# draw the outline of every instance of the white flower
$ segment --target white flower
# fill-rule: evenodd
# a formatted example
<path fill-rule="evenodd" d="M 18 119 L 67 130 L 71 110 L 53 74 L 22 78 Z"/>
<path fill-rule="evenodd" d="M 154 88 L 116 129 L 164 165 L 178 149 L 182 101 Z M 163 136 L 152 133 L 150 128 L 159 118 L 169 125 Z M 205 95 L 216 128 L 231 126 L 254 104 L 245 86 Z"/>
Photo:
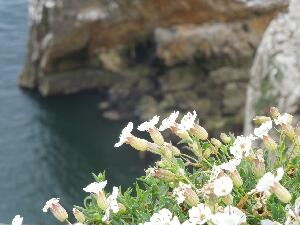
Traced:
<path fill-rule="evenodd" d="M 50 208 L 52 208 L 53 205 L 59 204 L 59 198 L 52 198 L 46 202 L 45 205 L 42 210 L 43 212 L 47 212 Z"/>
<path fill-rule="evenodd" d="M 159 116 L 155 115 L 152 119 L 143 123 L 139 125 L 137 129 L 140 131 L 149 131 L 147 130 L 151 129 L 155 128 L 155 126 L 159 121 Z"/>
<path fill-rule="evenodd" d="M 175 126 L 177 117 L 178 117 L 179 113 L 179 111 L 173 111 L 175 112 L 171 113 L 171 115 L 163 120 L 160 127 L 159 126 L 159 131 L 163 131 L 173 126 Z"/>
<path fill-rule="evenodd" d="M 64 222 L 68 217 L 68 215 L 65 209 L 60 205 L 59 200 L 58 198 L 53 198 L 49 200 L 48 200 L 42 210 L 44 211 L 42 212 L 47 212 L 50 208 L 50 210 L 55 218 L 59 220 L 60 222 Z"/>
<path fill-rule="evenodd" d="M 117 200 L 118 193 L 119 191 L 117 187 L 113 187 L 113 191 L 111 195 L 107 198 L 108 206 L 106 210 L 105 209 L 105 214 L 102 219 L 102 221 L 106 221 L 109 220 L 110 215 L 110 211 L 115 212 L 113 213 L 117 213 L 120 210 Z"/>
<path fill-rule="evenodd" d="M 128 124 L 122 131 L 119 138 L 119 142 L 114 145 L 114 147 L 119 147 L 125 143 L 127 141 L 128 137 L 130 137 L 132 134 L 131 133 L 133 129 L 133 124 L 134 123 L 130 122 Z"/>
<path fill-rule="evenodd" d="M 288 203 L 291 201 L 292 197 L 289 191 L 283 186 L 278 182 L 282 179 L 284 172 L 283 168 L 278 168 L 277 170 L 277 174 L 276 176 L 269 172 L 267 173 L 261 178 L 256 186 L 256 188 L 249 193 L 251 194 L 257 192 L 261 192 L 265 193 L 267 192 L 274 193 L 278 199 L 284 203 Z"/>
<path fill-rule="evenodd" d="M 244 156 L 246 157 L 250 155 L 250 153 L 252 145 L 252 141 L 256 139 L 252 136 L 254 135 L 250 135 L 246 137 L 242 136 L 238 136 L 235 140 L 233 144 L 230 148 L 230 153 L 236 158 L 240 158 L 240 159 Z"/>
<path fill-rule="evenodd" d="M 271 173 L 269 172 L 264 175 L 259 181 L 256 187 L 256 190 L 259 192 L 265 192 L 270 191 L 270 189 L 274 186 L 275 182 L 279 182 L 282 179 L 284 172 L 283 168 L 278 168 L 277 171 L 277 175 L 275 176 Z"/>
<path fill-rule="evenodd" d="M 239 218 L 241 224 L 242 223 L 246 223 L 246 215 L 239 209 L 235 207 L 231 206 L 227 206 L 224 210 L 224 212 L 232 215 L 233 214 Z"/>
<path fill-rule="evenodd" d="M 214 184 L 214 194 L 219 197 L 226 196 L 230 194 L 233 188 L 233 184 L 232 179 L 226 176 L 223 176 L 215 180 L 213 184 Z"/>
<path fill-rule="evenodd" d="M 272 121 L 270 120 L 271 121 L 267 121 L 260 125 L 260 127 L 254 129 L 254 132 L 255 136 L 256 136 L 262 139 L 263 137 L 268 135 L 268 133 L 272 128 Z"/>
<path fill-rule="evenodd" d="M 213 223 L 216 225 L 239 225 L 245 223 L 246 223 L 246 216 L 242 211 L 235 207 L 231 206 L 227 206 L 224 210 L 224 212 L 217 212 L 212 218 Z"/>
<path fill-rule="evenodd" d="M 156 171 L 156 168 L 154 167 L 149 167 L 149 168 L 145 170 L 146 176 L 146 177 L 150 177 L 154 175 Z"/>
<path fill-rule="evenodd" d="M 287 213 L 286 220 L 284 225 L 299 225 L 299 220 L 294 212 L 290 209 L 289 209 Z"/>
<path fill-rule="evenodd" d="M 189 112 L 182 118 L 181 122 L 178 126 L 178 128 L 182 131 L 187 131 L 193 127 L 194 126 L 194 122 L 197 116 L 197 114 L 195 110 L 194 109 L 193 114 Z"/>
<path fill-rule="evenodd" d="M 240 164 L 241 160 L 240 158 L 236 158 L 232 159 L 227 162 L 220 165 L 220 168 L 224 170 L 228 171 L 232 173 L 236 171 L 237 169 L 236 167 Z"/>
<path fill-rule="evenodd" d="M 19 216 L 21 215 L 16 215 L 12 221 L 12 225 L 21 225 L 23 221 L 23 217 Z"/>
<path fill-rule="evenodd" d="M 151 218 L 150 217 L 150 221 L 143 224 L 138 224 L 141 225 L 181 225 L 177 217 L 175 215 L 172 219 L 172 214 L 169 210 L 164 208 L 165 209 L 162 209 L 158 212 L 153 214 Z"/>
<path fill-rule="evenodd" d="M 200 225 L 204 224 L 209 220 L 211 219 L 212 215 L 212 213 L 209 207 L 208 207 L 202 203 L 200 204 L 199 204 L 195 207 L 191 208 L 189 211 L 189 221 L 191 224 L 195 224 Z"/>
<path fill-rule="evenodd" d="M 94 182 L 88 185 L 88 186 L 82 189 L 86 192 L 98 194 L 103 191 L 103 190 L 107 184 L 107 183 L 106 179 L 105 181 L 99 182 Z"/>
<path fill-rule="evenodd" d="M 287 124 L 291 123 L 292 117 L 290 114 L 286 113 L 282 114 L 284 115 L 279 115 L 277 119 L 274 119 L 275 124 L 278 125 L 289 125 Z"/>
<path fill-rule="evenodd" d="M 300 197 L 298 197 L 295 201 L 295 206 L 294 211 L 296 216 L 299 221 L 300 221 Z"/>
<path fill-rule="evenodd" d="M 282 224 L 275 221 L 272 221 L 268 219 L 263 220 L 261 221 L 261 225 L 280 225 Z"/>
<path fill-rule="evenodd" d="M 210 182 L 211 181 L 212 181 L 218 178 L 219 175 L 222 171 L 221 167 L 219 166 L 214 165 L 211 170 Z"/>
<path fill-rule="evenodd" d="M 185 196 L 186 191 L 189 189 L 191 189 L 191 185 L 186 184 L 181 182 L 179 182 L 179 186 L 174 189 L 173 192 L 173 197 L 174 195 L 176 199 L 178 204 L 179 204 L 183 203 L 186 197 Z"/>

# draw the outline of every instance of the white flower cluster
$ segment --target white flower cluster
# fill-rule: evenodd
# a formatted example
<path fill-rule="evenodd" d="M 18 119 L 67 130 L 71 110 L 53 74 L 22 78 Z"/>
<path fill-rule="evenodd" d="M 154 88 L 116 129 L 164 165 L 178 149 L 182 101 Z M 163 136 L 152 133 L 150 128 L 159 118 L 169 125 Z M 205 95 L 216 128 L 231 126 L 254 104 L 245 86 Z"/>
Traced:
<path fill-rule="evenodd" d="M 147 131 L 150 135 L 155 144 L 163 145 L 164 141 L 162 136 L 160 132 L 169 129 L 181 138 L 185 139 L 189 139 L 188 131 L 192 131 L 200 133 L 200 135 L 204 133 L 204 138 L 207 134 L 206 130 L 195 123 L 197 115 L 196 111 L 193 111 L 193 113 L 188 112 L 187 114 L 183 116 L 180 123 L 177 123 L 176 120 L 179 115 L 179 111 L 174 111 L 170 116 L 162 120 L 161 124 L 158 129 L 156 126 L 159 122 L 160 117 L 156 115 L 148 121 L 144 122 L 136 128 L 140 131 Z M 144 139 L 137 139 L 132 133 L 133 127 L 133 123 L 129 122 L 127 126 L 123 129 L 120 135 L 119 140 L 114 146 L 119 147 L 126 143 L 131 145 L 134 147 L 136 146 L 134 141 L 140 141 Z"/>
<path fill-rule="evenodd" d="M 119 191 L 117 187 L 113 187 L 113 190 L 111 195 L 107 197 L 105 196 L 104 189 L 107 184 L 107 180 L 100 182 L 93 182 L 83 189 L 85 192 L 94 193 L 99 207 L 103 210 L 105 211 L 105 215 L 102 217 L 102 221 L 108 221 L 110 217 L 110 212 L 116 213 L 120 211 L 119 205 L 117 201 L 117 199 Z"/>
<path fill-rule="evenodd" d="M 221 134 L 219 140 L 215 138 L 208 138 L 208 132 L 196 122 L 197 113 L 194 111 L 183 116 L 180 122 L 176 122 L 180 112 L 174 112 L 168 117 L 163 120 L 158 127 L 159 115 L 137 126 L 138 131 L 147 131 L 152 141 L 139 138 L 132 134 L 134 124 L 131 122 L 122 130 L 119 141 L 114 146 L 119 147 L 125 143 L 140 151 L 149 151 L 159 155 L 160 159 L 155 166 L 147 169 L 145 179 L 151 182 L 159 179 L 167 192 L 166 197 L 172 202 L 178 202 L 167 210 L 166 205 L 157 205 L 156 198 L 161 197 L 155 193 L 153 208 L 145 207 L 155 212 L 147 221 L 138 225 L 242 225 L 251 224 L 272 225 L 300 225 L 300 197 L 291 205 L 292 200 L 297 194 L 294 188 L 290 188 L 292 195 L 288 189 L 299 176 L 298 170 L 300 146 L 300 122 L 296 127 L 292 127 L 292 116 L 286 113 L 281 115 L 276 107 L 270 110 L 271 117 L 259 116 L 254 119 L 258 126 L 253 133 L 247 136 L 239 136 L 235 138 L 231 135 Z M 107 180 L 100 182 L 94 182 L 82 189 L 91 194 L 93 201 L 99 208 L 99 215 L 102 220 L 96 222 L 108 224 L 114 223 L 114 219 L 120 215 L 120 219 L 130 223 L 130 219 L 137 215 L 126 214 L 128 204 L 116 186 L 110 194 L 105 192 Z M 52 198 L 44 205 L 43 212 L 50 210 L 59 221 L 68 223 L 68 215 L 57 198 Z M 161 132 L 168 129 L 179 138 L 181 143 L 190 154 L 180 150 L 170 142 L 166 142 Z M 277 204 L 286 209 L 286 217 L 278 219 L 281 223 L 275 221 L 270 209 L 270 203 L 275 208 Z M 74 208 L 73 213 L 77 221 L 82 225 L 89 220 L 79 208 Z M 141 212 L 136 213 L 140 216 L 143 211 L 143 207 L 139 207 Z M 277 133 L 280 138 L 273 137 Z M 183 222 L 182 217 L 187 218 Z M 270 198 L 273 194 L 275 198 Z"/>
<path fill-rule="evenodd" d="M 117 200 L 118 193 L 119 191 L 117 187 L 113 187 L 113 191 L 111 195 L 107 198 L 108 206 L 105 211 L 105 214 L 103 218 L 102 217 L 102 221 L 107 221 L 109 220 L 110 212 L 111 210 L 114 213 L 120 212 L 118 211 L 120 210 Z"/>
<path fill-rule="evenodd" d="M 175 196 L 177 203 L 180 204 L 184 202 L 185 201 L 188 190 L 192 189 L 191 188 L 191 185 L 180 182 L 179 183 L 178 187 L 174 188 L 173 192 L 173 196 Z"/>
<path fill-rule="evenodd" d="M 252 159 L 257 163 L 257 170 L 262 169 L 256 174 L 259 174 L 264 171 L 264 161 L 262 153 L 258 150 L 257 153 L 253 152 L 253 140 L 262 139 L 267 149 L 275 150 L 277 146 L 275 142 L 268 133 L 273 127 L 273 122 L 271 118 L 267 117 L 259 117 L 255 120 L 263 120 L 258 128 L 255 128 L 254 133 L 247 136 L 238 136 L 229 148 L 229 153 L 234 157 L 219 165 L 215 165 L 211 168 L 209 181 L 200 191 L 195 189 L 191 184 L 187 184 L 180 181 L 177 186 L 173 190 L 173 195 L 179 205 L 185 202 L 192 207 L 189 212 L 190 219 L 183 224 L 203 224 L 209 222 L 213 224 L 220 224 L 224 225 L 229 224 L 241 224 L 246 222 L 246 217 L 244 213 L 237 208 L 231 206 L 232 200 L 232 191 L 234 187 L 239 187 L 243 185 L 243 181 L 239 173 L 237 168 L 245 158 Z M 159 132 L 169 129 L 175 134 L 182 139 L 188 140 L 193 135 L 201 140 L 206 140 L 208 136 L 204 128 L 195 123 L 198 114 L 194 111 L 183 116 L 179 124 L 176 121 L 180 113 L 178 111 L 173 113 L 162 121 L 159 129 L 155 128 L 159 121 L 159 116 L 155 116 L 150 120 L 145 122 L 138 126 L 138 130 L 143 131 L 148 131 L 153 141 L 163 147 L 168 146 Z M 255 188 L 248 194 L 261 193 L 267 197 L 273 193 L 283 202 L 288 203 L 291 199 L 291 195 L 280 183 L 284 173 L 283 168 L 278 168 L 276 176 L 270 172 L 262 174 Z M 196 193 L 202 192 L 208 198 L 222 199 L 228 206 L 221 210 L 214 213 L 211 212 L 210 208 L 203 203 L 198 204 L 199 200 Z M 114 146 L 119 148 L 124 142 L 134 146 L 138 145 L 133 143 L 131 134 L 134 125 L 130 122 L 124 129 L 120 136 L 120 141 Z M 154 214 L 149 223 L 158 225 L 157 221 L 170 221 L 168 222 L 159 224 L 169 224 L 172 219 L 171 213 L 165 209 L 158 213 Z M 275 125 L 283 126 L 288 126 L 291 122 L 292 117 L 288 113 L 281 115 L 278 113 L 274 119 Z M 159 174 L 162 178 L 166 180 L 175 175 L 168 171 L 162 170 L 157 174 L 153 168 L 147 172 L 147 177 Z M 223 144 L 216 139 L 211 140 L 218 148 Z M 225 143 L 230 143 L 231 138 L 223 135 Z M 189 146 L 193 149 L 197 152 L 197 146 Z M 173 222 L 177 224 L 177 218 L 176 217 Z M 261 223 L 269 222 L 265 220 Z"/>
<path fill-rule="evenodd" d="M 143 224 L 141 223 L 138 225 L 181 225 L 181 224 L 176 216 L 173 217 L 171 212 L 167 209 L 163 208 L 165 209 L 162 209 L 158 212 L 153 214 L 151 218 L 150 217 L 150 221 Z"/>
<path fill-rule="evenodd" d="M 247 157 L 250 155 L 252 147 L 252 141 L 256 139 L 255 138 L 253 135 L 250 135 L 246 137 L 242 136 L 238 136 L 235 140 L 233 144 L 230 148 L 230 153 L 237 159 L 242 159 L 243 157 Z"/>
<path fill-rule="evenodd" d="M 188 211 L 189 219 L 181 224 L 176 216 L 173 217 L 171 212 L 167 209 L 164 208 L 157 213 L 154 213 L 150 219 L 150 221 L 139 225 L 200 225 L 204 224 L 221 225 L 238 225 L 246 223 L 246 215 L 242 211 L 237 208 L 232 206 L 228 206 L 222 209 L 216 213 L 212 213 L 211 209 L 207 206 L 202 203 L 194 207 L 193 207 Z"/>

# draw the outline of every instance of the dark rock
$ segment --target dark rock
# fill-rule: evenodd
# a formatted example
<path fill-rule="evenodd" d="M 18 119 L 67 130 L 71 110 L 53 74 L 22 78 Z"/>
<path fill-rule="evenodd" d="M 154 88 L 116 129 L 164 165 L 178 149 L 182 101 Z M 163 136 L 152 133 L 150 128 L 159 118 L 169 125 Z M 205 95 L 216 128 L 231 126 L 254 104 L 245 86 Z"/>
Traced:
<path fill-rule="evenodd" d="M 222 67 L 218 69 L 211 72 L 210 75 L 211 78 L 215 84 L 224 84 L 228 82 L 236 82 L 238 81 L 247 82 L 249 78 L 249 71 L 248 67 L 244 68 L 226 67 Z"/>

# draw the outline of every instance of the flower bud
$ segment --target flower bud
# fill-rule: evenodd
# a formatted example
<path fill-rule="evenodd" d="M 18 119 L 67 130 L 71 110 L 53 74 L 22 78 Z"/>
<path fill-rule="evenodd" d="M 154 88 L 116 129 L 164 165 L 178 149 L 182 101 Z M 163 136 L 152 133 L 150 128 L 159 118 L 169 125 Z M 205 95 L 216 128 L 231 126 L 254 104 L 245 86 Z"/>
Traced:
<path fill-rule="evenodd" d="M 205 141 L 203 140 L 207 140 L 208 136 L 208 134 L 206 130 L 201 126 L 197 124 L 194 124 L 194 128 L 193 126 L 190 130 L 190 132 L 194 135 L 199 139 Z"/>
<path fill-rule="evenodd" d="M 237 187 L 241 187 L 243 185 L 243 181 L 240 175 L 236 169 L 235 171 L 230 174 L 231 176 L 232 181 L 234 186 Z"/>
<path fill-rule="evenodd" d="M 233 197 L 230 193 L 229 195 L 222 197 L 222 201 L 227 205 L 232 205 L 233 201 Z"/>
<path fill-rule="evenodd" d="M 85 221 L 85 217 L 83 213 L 76 208 L 73 208 L 72 211 L 75 218 L 76 218 L 77 222 L 82 223 L 86 222 Z"/>
<path fill-rule="evenodd" d="M 279 108 L 274 107 L 271 107 L 270 110 L 270 114 L 273 119 L 276 119 L 279 115 L 280 117 L 280 113 L 278 109 Z"/>
<path fill-rule="evenodd" d="M 172 150 L 169 148 L 164 148 L 163 153 L 162 151 L 162 156 L 168 159 L 172 159 L 174 155 Z"/>
<path fill-rule="evenodd" d="M 123 214 L 126 212 L 126 208 L 122 203 L 118 203 L 119 210 L 118 213 Z"/>
<path fill-rule="evenodd" d="M 138 138 L 132 135 L 133 136 L 128 137 L 128 144 L 132 146 L 135 149 L 140 151 L 144 151 L 148 149 L 148 145 L 149 143 L 148 141 L 144 139 Z"/>
<path fill-rule="evenodd" d="M 162 180 L 167 182 L 171 182 L 176 180 L 176 175 L 173 173 L 167 170 L 159 168 L 160 169 L 157 169 L 153 175 L 153 176 L 158 178 Z"/>
<path fill-rule="evenodd" d="M 160 131 L 155 127 L 154 128 L 150 128 L 149 131 L 150 136 L 151 138 L 154 142 L 155 143 L 158 145 L 163 145 L 164 143 L 164 139 Z"/>
<path fill-rule="evenodd" d="M 253 160 L 253 172 L 256 178 L 261 178 L 265 173 L 265 167 L 263 151 L 262 149 L 258 149 L 255 154 Z"/>
<path fill-rule="evenodd" d="M 261 178 L 265 173 L 265 166 L 264 162 L 255 162 L 253 168 L 253 172 L 255 177 L 257 178 Z"/>
<path fill-rule="evenodd" d="M 155 154 L 161 155 L 162 153 L 162 149 L 161 147 L 154 143 L 149 142 L 148 144 L 148 148 L 147 150 Z"/>
<path fill-rule="evenodd" d="M 292 197 L 288 190 L 284 187 L 278 182 L 275 182 L 273 187 L 272 188 L 272 192 L 276 195 L 278 199 L 284 203 L 289 203 L 291 201 Z"/>
<path fill-rule="evenodd" d="M 171 148 L 172 153 L 173 151 L 173 155 L 178 156 L 181 154 L 180 150 L 176 147 L 172 145 Z"/>
<path fill-rule="evenodd" d="M 293 127 L 289 124 L 284 124 L 282 125 L 282 129 L 284 132 L 286 136 L 287 134 L 287 136 L 290 140 L 294 140 L 295 136 L 295 131 Z"/>
<path fill-rule="evenodd" d="M 213 212 L 218 211 L 216 210 L 220 207 L 216 198 L 211 198 L 213 199 L 208 199 L 207 198 L 206 203 L 205 205 Z"/>
<path fill-rule="evenodd" d="M 197 143 L 198 142 L 194 142 L 188 146 L 190 147 L 190 148 L 195 155 L 200 158 L 202 156 L 202 152 Z"/>
<path fill-rule="evenodd" d="M 47 212 L 49 208 L 53 215 L 53 216 L 61 222 L 63 222 L 67 220 L 68 219 L 68 215 L 65 209 L 60 205 L 59 200 L 60 199 L 54 198 L 53 198 L 46 202 L 46 203 L 43 209 L 43 212 Z"/>
<path fill-rule="evenodd" d="M 220 136 L 221 141 L 222 140 L 224 144 L 229 144 L 231 141 L 231 137 L 225 134 L 226 133 L 221 133 Z"/>
<path fill-rule="evenodd" d="M 219 148 L 223 145 L 222 144 L 218 139 L 214 138 L 213 139 L 212 137 L 211 142 L 215 147 Z"/>
<path fill-rule="evenodd" d="M 68 215 L 66 211 L 63 207 L 59 206 L 57 207 L 55 206 L 51 209 L 50 210 L 56 219 L 57 219 L 61 222 L 64 222 L 68 217 Z"/>
<path fill-rule="evenodd" d="M 209 147 L 212 153 L 212 154 L 217 155 L 219 150 L 218 148 L 214 146 L 211 146 Z"/>
<path fill-rule="evenodd" d="M 185 191 L 184 197 L 185 195 L 185 202 L 191 207 L 197 206 L 199 202 L 199 198 L 195 191 L 193 189 L 189 188 Z"/>
<path fill-rule="evenodd" d="M 172 129 L 175 135 L 177 135 L 180 139 L 185 140 L 189 140 L 191 139 L 190 136 L 187 131 L 182 131 L 177 129 L 177 128 L 175 129 L 176 130 Z"/>
<path fill-rule="evenodd" d="M 176 156 L 180 155 L 181 152 L 180 151 L 177 147 L 174 146 L 170 143 L 164 143 L 164 146 L 165 148 L 170 150 L 174 156 Z"/>
<path fill-rule="evenodd" d="M 252 120 L 254 121 L 256 125 L 260 125 L 266 122 L 271 120 L 271 118 L 270 117 L 262 116 L 257 116 Z"/>
<path fill-rule="evenodd" d="M 206 148 L 203 154 L 204 158 L 207 158 L 205 159 L 209 158 L 212 153 L 212 149 L 211 148 L 207 148 L 207 150 Z"/>
<path fill-rule="evenodd" d="M 104 192 L 103 191 L 99 192 L 97 195 L 96 193 L 96 198 L 97 204 L 99 207 L 100 208 L 103 210 L 106 210 L 108 206 L 107 199 Z"/>
<path fill-rule="evenodd" d="M 270 138 L 272 137 L 268 135 L 264 135 L 266 136 L 263 136 L 263 142 L 265 146 L 268 150 L 272 152 L 276 150 L 278 145 L 277 144 L 274 140 L 275 139 Z"/>

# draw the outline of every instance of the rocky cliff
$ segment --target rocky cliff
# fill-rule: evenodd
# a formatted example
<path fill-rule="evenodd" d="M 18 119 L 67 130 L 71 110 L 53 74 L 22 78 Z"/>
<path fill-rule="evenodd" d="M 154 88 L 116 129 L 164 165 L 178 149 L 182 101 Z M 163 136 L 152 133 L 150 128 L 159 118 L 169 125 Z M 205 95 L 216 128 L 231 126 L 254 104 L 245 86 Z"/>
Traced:
<path fill-rule="evenodd" d="M 282 111 L 292 113 L 300 117 L 300 54 L 299 50 L 300 46 L 300 0 L 291 0 L 288 12 L 280 14 L 276 19 L 274 19 L 266 31 L 257 52 L 251 71 L 249 87 L 247 93 L 247 98 L 245 124 L 245 129 L 248 134 L 252 130 L 251 119 L 255 115 L 264 114 L 270 106 L 278 106 Z"/>
<path fill-rule="evenodd" d="M 242 128 L 246 85 L 248 81 L 248 69 L 263 33 L 271 20 L 278 12 L 286 9 L 287 1 L 283 0 L 184 0 L 76 0 L 31 0 L 30 7 L 31 28 L 26 63 L 20 78 L 20 85 L 27 88 L 36 88 L 42 95 L 67 94 L 90 89 L 98 90 L 107 95 L 107 101 L 99 104 L 105 116 L 115 119 L 136 116 L 146 118 L 158 112 L 162 114 L 175 109 L 184 111 L 194 109 L 200 112 L 200 117 L 206 120 L 210 129 L 229 127 Z"/>

